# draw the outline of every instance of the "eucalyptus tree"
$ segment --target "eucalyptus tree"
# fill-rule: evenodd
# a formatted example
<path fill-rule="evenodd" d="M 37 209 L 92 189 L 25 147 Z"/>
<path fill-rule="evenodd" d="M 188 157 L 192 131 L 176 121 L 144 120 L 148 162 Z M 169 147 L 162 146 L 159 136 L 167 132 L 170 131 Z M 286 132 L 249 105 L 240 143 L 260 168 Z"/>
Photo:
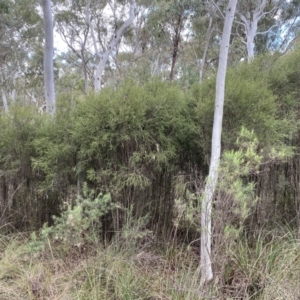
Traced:
<path fill-rule="evenodd" d="M 210 66 L 214 68 L 217 58 L 219 50 L 219 42 L 223 24 L 224 22 L 224 18 L 223 11 L 226 9 L 224 1 L 213 0 L 215 1 L 206 1 L 202 5 L 201 12 L 196 15 L 192 20 L 192 27 L 193 37 L 192 41 L 194 45 L 194 51 L 196 55 L 196 58 L 199 63 L 199 80 L 201 83 L 204 77 L 205 69 Z"/>
<path fill-rule="evenodd" d="M 0 57 L 0 85 L 2 98 L 4 102 L 4 108 L 8 111 L 9 101 L 15 101 L 18 95 L 18 90 L 26 88 L 25 76 L 28 60 L 36 48 L 40 41 L 40 31 L 41 19 L 38 13 L 36 1 L 32 0 L 20 1 L 2 0 L 0 3 L 0 31 L 1 37 L 0 46 L 1 50 Z"/>
<path fill-rule="evenodd" d="M 57 1 L 55 7 L 55 20 L 56 28 L 62 39 L 66 44 L 71 52 L 63 53 L 63 57 L 73 68 L 81 70 L 84 78 L 84 89 L 87 93 L 89 89 L 89 83 L 93 76 L 92 55 L 91 44 L 89 40 L 90 28 L 89 23 L 86 19 L 86 8 L 87 4 L 86 1 L 78 1 L 74 0 L 72 1 L 64 2 Z M 97 1 L 88 2 L 91 11 L 90 16 L 93 20 L 103 14 L 104 5 L 100 5 Z"/>
<path fill-rule="evenodd" d="M 203 1 L 186 0 L 182 1 L 173 0 L 171 1 L 155 1 L 149 10 L 148 18 L 146 26 L 147 26 L 152 38 L 148 42 L 148 47 L 154 47 L 160 49 L 161 61 L 164 63 L 168 62 L 169 76 L 170 81 L 174 80 L 175 74 L 176 64 L 181 53 L 185 51 L 184 47 L 187 43 L 191 35 L 191 26 L 192 20 L 202 9 Z"/>
<path fill-rule="evenodd" d="M 51 114 L 54 114 L 56 109 L 55 100 L 54 76 L 53 66 L 54 50 L 53 25 L 52 13 L 51 6 L 51 0 L 41 0 L 41 4 L 43 12 L 44 24 L 44 32 L 45 36 L 44 49 L 44 81 L 45 91 L 46 107 L 46 111 Z"/>
<path fill-rule="evenodd" d="M 213 279 L 211 256 L 211 246 L 212 232 L 211 228 L 212 216 L 212 204 L 218 180 L 219 166 L 221 151 L 221 138 L 225 87 L 225 83 L 227 66 L 228 54 L 230 43 L 231 32 L 237 4 L 237 0 L 229 0 L 226 12 L 222 36 L 220 46 L 219 61 L 216 84 L 216 92 L 213 127 L 211 150 L 211 156 L 209 170 L 209 174 L 207 180 L 201 205 L 201 281 L 203 285 Z"/>
<path fill-rule="evenodd" d="M 93 59 L 92 54 L 86 52 L 84 55 L 86 61 L 85 69 L 82 71 L 83 65 L 80 55 L 75 54 L 73 51 L 69 50 L 69 51 L 61 53 L 55 58 L 55 65 L 59 71 L 59 75 L 56 80 L 56 93 L 68 93 L 69 95 L 81 94 L 83 92 L 87 93 L 90 89 L 90 82 L 93 77 L 93 65 L 91 62 Z M 83 71 L 87 71 L 86 76 L 81 76 L 83 75 Z"/>
<path fill-rule="evenodd" d="M 242 32 L 244 36 L 245 41 L 244 42 L 246 46 L 247 50 L 247 56 L 250 61 L 254 56 L 254 51 L 255 45 L 254 38 L 259 34 L 265 34 L 269 32 L 272 27 L 263 32 L 259 32 L 259 24 L 258 24 L 261 20 L 269 15 L 274 18 L 278 11 L 280 3 L 279 1 L 259 0 L 246 0 L 244 1 L 240 1 L 238 6 L 237 13 L 241 27 Z"/>
<path fill-rule="evenodd" d="M 283 51 L 288 48 L 290 42 L 294 41 L 297 37 L 300 23 L 299 19 L 300 15 L 300 0 L 246 0 L 240 2 L 237 9 L 237 17 L 235 32 L 239 35 L 246 47 L 248 60 L 252 59 L 256 53 L 272 50 L 276 50 Z"/>
<path fill-rule="evenodd" d="M 135 18 L 137 11 L 135 0 L 124 1 L 110 0 L 101 2 L 94 0 L 74 0 L 66 2 L 60 0 L 56 0 L 56 8 L 55 6 L 57 27 L 62 38 L 67 44 L 69 48 L 81 63 L 81 67 L 85 80 L 85 90 L 88 91 L 89 81 L 92 73 L 94 89 L 98 92 L 105 81 L 104 76 L 107 66 L 111 61 L 111 56 L 117 56 L 117 51 L 125 32 L 132 24 Z"/>
<path fill-rule="evenodd" d="M 102 76 L 110 56 L 113 52 L 123 36 L 124 33 L 127 28 L 132 25 L 136 15 L 136 4 L 135 0 L 129 0 L 129 10 L 127 19 L 123 22 L 120 27 L 116 22 L 116 6 L 111 6 L 114 19 L 114 25 L 115 29 L 110 38 L 108 45 L 104 48 L 101 53 L 98 49 L 97 44 L 94 33 L 93 27 L 91 25 L 91 33 L 95 52 L 99 59 L 98 65 L 95 70 L 94 79 L 94 85 L 95 91 L 101 90 L 102 84 Z M 88 4 L 86 10 L 87 20 L 91 19 L 89 18 L 90 10 L 89 5 Z"/>
<path fill-rule="evenodd" d="M 217 8 L 212 5 L 210 5 L 207 16 L 208 20 L 207 28 L 205 36 L 205 41 L 202 58 L 201 58 L 199 70 L 199 78 L 201 83 L 203 79 L 204 69 L 206 63 L 210 41 L 212 37 L 213 33 L 215 29 L 216 23 L 214 23 L 214 18 L 216 14 Z"/>

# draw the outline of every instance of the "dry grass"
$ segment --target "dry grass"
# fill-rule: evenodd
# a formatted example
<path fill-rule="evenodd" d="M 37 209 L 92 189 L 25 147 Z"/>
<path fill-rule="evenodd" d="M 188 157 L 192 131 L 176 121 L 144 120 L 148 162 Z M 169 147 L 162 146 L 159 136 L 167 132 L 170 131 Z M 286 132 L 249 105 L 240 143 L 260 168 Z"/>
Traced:
<path fill-rule="evenodd" d="M 82 250 L 75 247 L 67 254 L 62 254 L 58 252 L 54 245 L 49 245 L 45 251 L 37 254 L 29 254 L 26 246 L 28 239 L 21 236 L 1 239 L 1 245 L 2 251 L 0 263 L 0 300 L 15 299 L 46 299 L 50 300 L 59 299 L 67 300 L 72 299 L 110 299 L 114 300 L 139 299 L 159 300 L 168 299 L 199 299 L 199 274 L 197 270 L 196 255 L 191 251 L 183 251 L 179 249 L 172 250 L 172 256 L 168 257 L 169 250 L 164 253 L 155 253 L 149 249 L 142 250 L 131 246 L 112 244 L 105 248 L 100 245 L 95 245 L 82 253 Z"/>
<path fill-rule="evenodd" d="M 234 272 L 226 287 L 217 281 L 205 291 L 200 289 L 200 276 L 198 266 L 199 257 L 195 249 L 184 246 L 180 248 L 153 244 L 145 248 L 125 242 L 112 242 L 106 248 L 99 244 L 91 246 L 87 249 L 73 247 L 68 253 L 61 252 L 56 244 L 49 244 L 45 251 L 34 254 L 29 254 L 27 246 L 28 239 L 20 234 L 8 237 L 0 236 L 0 300 L 14 299 L 67 300 L 71 299 L 86 300 L 106 299 L 117 300 L 155 300 L 242 299 L 258 299 L 263 300 L 274 299 L 300 299 L 299 279 L 300 275 L 300 250 L 296 240 L 286 237 L 265 242 L 263 238 L 257 241 L 256 246 L 251 249 L 244 243 L 239 243 L 232 252 L 226 253 L 231 260 L 231 267 Z"/>

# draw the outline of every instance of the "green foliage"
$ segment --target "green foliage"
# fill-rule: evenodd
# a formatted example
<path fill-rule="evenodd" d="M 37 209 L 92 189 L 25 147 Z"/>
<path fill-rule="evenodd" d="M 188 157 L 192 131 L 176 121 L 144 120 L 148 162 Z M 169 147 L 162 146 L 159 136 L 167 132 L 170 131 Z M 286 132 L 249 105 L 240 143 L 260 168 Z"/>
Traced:
<path fill-rule="evenodd" d="M 34 232 L 31 237 L 31 241 L 29 244 L 29 248 L 31 252 L 43 250 L 48 239 L 60 243 L 61 241 L 63 246 L 68 248 L 74 246 L 79 248 L 84 246 L 88 243 L 98 241 L 101 230 L 101 218 L 115 207 L 112 203 L 110 194 L 105 195 L 99 194 L 97 195 L 94 190 L 89 190 L 85 184 L 83 190 L 83 197 L 78 196 L 74 206 L 70 204 L 66 204 L 66 208 L 62 212 L 60 216 L 54 216 L 53 219 L 54 223 L 52 226 L 44 225 L 38 238 Z"/>
<path fill-rule="evenodd" d="M 298 81 L 299 75 L 299 71 L 297 67 L 297 62 L 300 56 L 300 48 L 298 44 L 296 49 L 291 52 L 289 52 L 282 57 L 276 61 L 271 70 L 269 76 L 269 81 L 271 87 L 278 99 L 278 104 L 280 107 L 280 114 L 289 114 L 293 115 L 292 113 L 297 115 L 294 117 L 298 117 L 299 105 L 299 101 L 298 101 L 300 93 Z M 295 125 L 299 123 L 296 121 Z"/>
<path fill-rule="evenodd" d="M 259 165 L 263 157 L 257 154 L 257 149 L 258 143 L 252 132 L 242 129 L 241 136 L 244 139 L 242 148 L 236 151 L 225 151 L 222 157 L 220 171 L 218 190 L 219 196 L 214 215 L 218 221 L 215 230 L 217 233 L 224 234 L 224 239 L 228 244 L 239 237 L 244 228 L 244 222 L 249 215 L 253 206 L 257 200 L 255 196 L 255 183 L 250 181 L 245 180 L 250 174 L 258 171 Z"/>
<path fill-rule="evenodd" d="M 276 98 L 268 87 L 266 80 L 263 76 L 259 76 L 254 69 L 252 73 L 251 66 L 245 65 L 241 65 L 231 70 L 230 69 L 227 75 L 222 136 L 222 144 L 224 149 L 233 149 L 237 137 L 242 127 L 253 130 L 262 145 L 268 145 L 282 142 L 282 124 L 283 120 L 278 120 L 276 115 L 277 113 Z M 213 118 L 213 109 L 215 94 L 215 79 L 209 79 L 199 86 L 194 87 L 191 95 L 195 100 L 197 105 L 196 109 L 200 122 L 202 139 L 204 140 L 206 147 L 210 147 L 210 142 Z M 206 152 L 211 148 L 206 148 Z"/>
<path fill-rule="evenodd" d="M 9 115 L 1 114 L 0 117 L 0 121 L 2 124 L 0 148 L 2 153 L 7 153 L 7 155 L 1 156 L 1 163 L 4 170 L 19 171 L 22 167 L 22 162 L 29 159 L 33 152 L 32 141 L 36 137 L 37 133 L 37 129 L 39 126 L 41 121 L 39 116 L 35 116 L 31 108 L 25 108 L 16 106 L 12 107 Z"/>
<path fill-rule="evenodd" d="M 236 243 L 229 246 L 228 251 L 230 259 L 226 267 L 225 277 L 224 292 L 227 297 L 240 297 L 244 299 L 280 299 L 293 298 L 299 295 L 299 288 L 296 283 L 295 279 L 299 274 L 298 262 L 300 257 L 299 249 L 291 235 L 286 233 L 278 236 L 276 232 L 265 232 L 261 231 L 255 241 L 254 245 L 250 245 L 248 240 L 244 237 L 240 238 Z"/>
<path fill-rule="evenodd" d="M 194 191 L 200 186 L 193 183 L 205 177 L 208 170 L 215 90 L 215 79 L 211 78 L 185 92 L 178 87 L 156 79 L 141 85 L 129 80 L 120 85 L 118 89 L 104 88 L 101 93 L 84 96 L 74 89 L 69 93 L 59 96 L 57 114 L 54 118 L 45 115 L 37 116 L 34 111 L 28 108 L 12 108 L 9 115 L 1 115 L 0 123 L 2 127 L 0 147 L 1 155 L 1 170 L 5 170 L 5 182 L 2 183 L 3 189 L 10 190 L 9 195 L 4 195 L 8 206 L 9 200 L 12 209 L 21 209 L 27 221 L 38 226 L 45 222 L 51 222 L 50 215 L 59 214 L 59 209 L 64 201 L 73 203 L 77 193 L 81 188 L 83 181 L 98 192 L 111 193 L 114 204 L 119 202 L 124 209 L 133 206 L 133 214 L 138 217 L 149 216 L 149 224 L 159 222 L 162 228 L 170 230 L 174 225 L 186 222 L 190 224 L 197 209 Z M 249 175 L 260 178 L 261 166 L 276 164 L 282 165 L 284 158 L 291 157 L 295 147 L 287 148 L 296 137 L 298 124 L 295 120 L 297 113 L 296 97 L 290 92 L 281 92 L 275 88 L 276 76 L 271 72 L 290 59 L 295 62 L 292 54 L 279 61 L 278 57 L 260 57 L 249 64 L 242 64 L 229 71 L 227 79 L 222 144 L 225 171 L 228 188 L 220 188 L 228 197 L 242 199 L 242 194 L 250 197 L 252 186 L 234 196 L 234 190 L 242 190 L 248 182 Z M 119 230 L 126 222 L 126 210 L 118 218 L 111 211 L 113 222 L 107 222 L 104 229 L 110 231 Z M 247 201 L 241 200 L 233 212 L 241 211 L 242 219 L 248 214 L 249 205 L 243 206 Z M 186 189 L 179 196 L 176 181 L 181 175 Z M 185 213 L 179 222 L 171 222 L 179 217 L 177 209 L 185 206 Z M 21 169 L 25 172 L 15 180 L 16 172 Z M 25 181 L 30 188 L 24 195 Z M 293 80 L 296 69 L 293 76 L 285 76 L 286 80 Z M 39 215 L 34 214 L 34 207 L 38 207 Z M 285 109 L 281 109 L 285 100 Z M 198 227 L 197 221 L 192 227 Z M 293 105 L 289 109 L 290 101 Z M 27 200 L 22 202 L 22 197 Z"/>
<path fill-rule="evenodd" d="M 199 279 L 194 260 L 178 270 L 178 263 L 185 254 L 176 252 L 181 238 L 189 243 L 189 252 L 199 239 L 199 198 L 209 162 L 215 88 L 215 79 L 211 78 L 185 92 L 177 86 L 156 80 L 141 85 L 128 79 L 115 90 L 106 87 L 99 93 L 82 96 L 79 89 L 66 81 L 66 94 L 59 96 L 57 114 L 53 117 L 37 114 L 35 107 L 11 106 L 8 114 L 0 113 L 0 182 L 1 230 L 13 227 L 41 228 L 42 223 L 48 222 L 38 234 L 32 236 L 30 247 L 44 255 L 49 250 L 54 256 L 60 253 L 81 255 L 85 245 L 98 246 L 99 234 L 103 235 L 110 252 L 100 255 L 98 270 L 88 265 L 84 271 L 80 271 L 80 285 L 77 289 L 77 298 L 88 299 L 90 289 L 94 298 L 124 298 L 167 297 L 179 299 L 199 299 L 199 289 L 190 290 L 189 282 L 194 289 Z M 239 297 L 245 299 L 259 295 L 264 299 L 280 299 L 280 289 L 290 295 L 285 283 L 299 294 L 293 278 L 299 278 L 299 269 L 293 266 L 293 261 L 299 261 L 299 251 L 287 241 L 257 237 L 257 232 L 277 221 L 298 223 L 299 168 L 298 149 L 299 114 L 298 71 L 296 65 L 300 51 L 296 50 L 281 57 L 277 55 L 259 57 L 249 64 L 241 64 L 228 72 L 219 184 L 213 207 L 213 236 L 215 268 L 227 297 Z M 172 280 L 164 285 L 152 273 L 149 280 L 139 280 L 140 276 L 153 268 L 154 260 L 145 268 L 148 253 L 145 249 L 152 243 L 155 232 L 172 241 L 172 247 L 167 250 L 165 263 L 158 260 L 163 267 L 161 277 L 167 269 L 173 271 Z M 239 286 L 234 285 L 239 277 L 245 282 Z M 275 289 L 271 282 L 276 282 L 281 288 Z M 283 259 L 288 262 L 286 267 L 281 263 Z M 135 266 L 142 260 L 142 268 Z M 104 255 L 108 262 L 101 261 Z M 166 261 L 175 265 L 166 265 Z"/>
<path fill-rule="evenodd" d="M 170 200 L 170 194 L 173 190 L 164 189 L 158 196 L 159 184 L 166 184 L 171 186 L 173 176 L 181 166 L 187 164 L 183 159 L 187 147 L 195 147 L 195 154 L 199 150 L 194 146 L 198 144 L 196 125 L 191 119 L 184 95 L 178 88 L 156 80 L 144 86 L 139 86 L 131 81 L 119 87 L 117 91 L 110 89 L 104 89 L 101 94 L 89 95 L 86 101 L 79 103 L 73 117 L 75 121 L 72 134 L 77 150 L 78 163 L 76 169 L 78 173 L 85 174 L 88 181 L 101 187 L 103 192 L 111 192 L 115 199 L 128 207 L 128 203 L 136 203 L 136 213 L 141 214 L 153 209 L 160 209 L 166 205 L 172 207 Z M 165 203 L 157 207 L 155 202 L 160 203 L 159 198 L 165 199 Z M 165 218 L 163 222 L 170 222 Z"/>
<path fill-rule="evenodd" d="M 57 113 L 55 117 L 37 115 L 34 109 L 23 107 L 12 108 L 8 115 L 1 114 L 0 121 L 2 127 L 0 147 L 2 168 L 5 172 L 5 180 L 0 187 L 7 190 L 10 183 L 9 173 L 12 177 L 11 194 L 5 195 L 7 203 L 9 198 L 17 201 L 12 207 L 20 209 L 33 226 L 40 226 L 44 221 L 52 223 L 50 216 L 59 213 L 59 208 L 65 200 L 72 204 L 77 190 L 84 181 L 97 190 L 106 193 L 111 192 L 115 202 L 119 202 L 127 208 L 134 204 L 135 215 L 144 216 L 151 212 L 152 218 L 160 218 L 160 210 L 172 215 L 172 181 L 178 170 L 187 168 L 191 160 L 198 159 L 198 147 L 196 119 L 191 106 L 187 106 L 187 99 L 178 88 L 156 80 L 144 86 L 139 86 L 131 82 L 126 83 L 117 90 L 105 89 L 100 94 L 74 98 L 74 95 L 59 96 L 57 103 Z M 29 187 L 27 195 L 17 184 L 23 184 L 24 188 L 26 180 Z M 172 219 L 167 217 L 160 220 L 166 225 Z M 25 172 L 16 180 L 21 168 Z M 39 214 L 35 216 L 34 207 L 38 207 Z M 27 200 L 19 206 L 21 197 Z M 165 211 L 165 206 L 171 208 Z M 7 210 L 8 215 L 12 212 Z"/>
<path fill-rule="evenodd" d="M 275 98 L 273 94 L 266 85 L 266 81 L 261 78 L 255 78 L 250 75 L 245 73 L 243 69 L 246 66 L 242 66 L 239 68 L 235 69 L 228 73 L 226 88 L 226 102 L 224 110 L 224 118 L 223 137 L 224 143 L 229 145 L 234 142 L 233 138 L 236 137 L 236 130 L 240 130 L 242 126 L 250 130 L 254 130 L 254 131 L 261 143 L 276 143 L 278 127 L 275 116 L 276 116 L 276 105 Z"/>
<path fill-rule="evenodd" d="M 8 1 L 1 0 L 0 3 L 0 13 L 3 14 L 7 14 L 9 11 L 9 6 L 12 4 Z"/>
<path fill-rule="evenodd" d="M 218 221 L 216 223 L 215 230 L 220 233 L 224 232 L 224 238 L 227 243 L 238 238 L 244 229 L 245 222 L 251 213 L 254 206 L 258 199 L 255 192 L 257 183 L 253 180 L 249 180 L 249 176 L 257 176 L 260 170 L 260 166 L 264 163 L 278 161 L 284 162 L 286 159 L 291 157 L 292 153 L 289 147 L 272 148 L 267 151 L 259 151 L 259 143 L 257 138 L 253 131 L 242 128 L 236 143 L 237 150 L 230 150 L 224 151 L 220 164 L 218 190 L 218 198 L 215 211 L 215 217 Z"/>
<path fill-rule="evenodd" d="M 75 177 L 75 172 L 71 169 L 75 162 L 75 150 L 74 146 L 71 142 L 71 136 L 70 131 L 72 127 L 72 119 L 70 115 L 71 106 L 68 99 L 62 97 L 57 101 L 58 111 L 54 119 L 48 116 L 43 116 L 43 123 L 40 125 L 38 137 L 33 142 L 37 154 L 31 158 L 33 169 L 41 175 L 40 193 L 54 189 L 60 189 L 60 186 L 64 186 L 76 182 Z"/>
<path fill-rule="evenodd" d="M 41 117 L 30 107 L 11 106 L 9 114 L 0 114 L 0 122 L 1 126 L 0 137 L 0 171 L 1 179 L 0 183 L 1 197 L 0 205 L 3 212 L 1 219 L 1 225 L 5 227 L 6 222 L 11 222 L 16 227 L 21 227 L 26 223 L 29 227 L 36 222 L 39 215 L 39 210 L 40 206 L 36 205 L 37 213 L 32 211 L 31 206 L 35 199 L 33 195 L 34 187 L 32 183 L 34 176 L 31 164 L 31 157 L 35 156 L 36 154 L 33 144 L 38 135 L 38 130 L 42 122 Z M 28 200 L 31 198 L 33 201 Z"/>

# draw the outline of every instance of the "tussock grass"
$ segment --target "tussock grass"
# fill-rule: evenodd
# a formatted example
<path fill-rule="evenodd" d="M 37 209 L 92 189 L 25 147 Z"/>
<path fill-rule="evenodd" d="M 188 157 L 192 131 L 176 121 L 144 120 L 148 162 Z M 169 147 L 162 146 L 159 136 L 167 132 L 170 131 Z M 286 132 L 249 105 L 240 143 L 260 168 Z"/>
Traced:
<path fill-rule="evenodd" d="M 269 232 L 265 234 L 260 234 L 254 244 L 250 247 L 247 240 L 239 241 L 233 246 L 228 251 L 229 262 L 226 276 L 225 285 L 222 290 L 225 295 L 229 298 L 236 299 L 258 299 L 263 300 L 276 299 L 299 299 L 300 295 L 299 277 L 300 275 L 300 245 L 298 240 L 289 233 L 281 233 L 280 237 L 277 233 Z"/>
<path fill-rule="evenodd" d="M 289 235 L 285 235 L 285 237 L 279 242 L 276 250 L 276 254 L 274 258 L 270 255 L 269 255 L 267 260 L 272 266 L 269 273 L 266 277 L 266 285 L 261 297 L 261 299 L 265 300 L 270 299 L 300 299 L 300 287 L 299 283 L 300 269 L 300 244 L 298 240 L 293 237 Z"/>
<path fill-rule="evenodd" d="M 27 247 L 29 239 L 24 235 L 0 236 L 0 300 L 13 299 L 60 299 L 67 300 L 71 299 L 86 300 L 108 299 L 115 300 L 161 300 L 232 299 L 257 299 L 261 300 L 276 299 L 299 299 L 300 295 L 299 279 L 300 275 L 300 251 L 298 240 L 290 234 L 285 234 L 280 237 L 273 233 L 269 233 L 264 235 L 260 235 L 250 247 L 248 242 L 240 240 L 225 251 L 231 271 L 225 274 L 225 285 L 220 281 L 215 281 L 205 290 L 200 289 L 200 277 L 198 265 L 199 259 L 197 249 L 184 245 L 179 246 L 160 244 L 156 241 L 144 248 L 138 243 L 118 237 L 107 245 L 99 244 L 88 245 L 86 248 L 68 247 L 68 253 L 61 251 L 56 242 L 49 242 L 44 251 L 33 254 L 29 252 Z"/>
<path fill-rule="evenodd" d="M 176 248 L 157 246 L 143 249 L 137 245 L 133 246 L 132 241 L 124 241 L 120 245 L 120 240 L 111 243 L 105 247 L 100 244 L 89 245 L 89 249 L 78 248 L 74 247 L 70 249 L 69 253 L 61 252 L 55 243 L 49 243 L 44 251 L 34 254 L 28 253 L 28 239 L 24 237 L 20 238 L 11 237 L 10 241 L 2 236 L 1 241 L 2 253 L 0 263 L 0 299 L 91 299 L 111 299 L 115 300 L 144 299 L 154 300 L 163 299 L 199 299 L 199 283 L 200 277 L 197 268 L 197 256 L 190 248 Z"/>

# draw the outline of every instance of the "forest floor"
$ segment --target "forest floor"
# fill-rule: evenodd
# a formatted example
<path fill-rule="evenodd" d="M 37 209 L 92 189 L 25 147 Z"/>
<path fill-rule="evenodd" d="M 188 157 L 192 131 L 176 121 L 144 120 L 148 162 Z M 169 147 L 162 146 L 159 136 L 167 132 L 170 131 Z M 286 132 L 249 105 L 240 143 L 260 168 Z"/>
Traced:
<path fill-rule="evenodd" d="M 71 245 L 66 242 L 48 241 L 44 250 L 33 253 L 29 251 L 29 239 L 28 234 L 21 233 L 0 237 L 0 300 L 16 299 L 60 299 L 64 300 L 73 299 L 91 300 L 96 299 L 126 300 L 135 299 L 154 300 L 221 299 L 299 299 L 300 293 L 300 250 L 297 242 L 285 237 L 275 240 L 258 240 L 252 250 L 242 242 L 235 245 L 234 252 L 227 251 L 220 256 L 220 261 L 216 266 L 215 278 L 212 284 L 204 289 L 200 288 L 199 259 L 198 247 L 192 247 L 187 245 L 175 246 L 169 243 L 159 243 L 153 240 L 143 244 L 138 244 L 132 239 L 113 241 L 104 247 L 102 243 L 85 245 L 81 244 Z"/>
<path fill-rule="evenodd" d="M 199 274 L 197 270 L 198 254 L 190 247 L 173 249 L 172 247 L 157 245 L 157 249 L 152 251 L 153 245 L 144 249 L 128 243 L 122 243 L 118 244 L 114 242 L 105 247 L 101 244 L 87 245 L 70 245 L 53 242 L 48 244 L 44 250 L 32 253 L 28 250 L 29 239 L 25 234 L 21 234 L 0 237 L 0 300 L 15 299 L 61 299 L 65 300 L 72 299 L 121 299 L 199 299 Z"/>

